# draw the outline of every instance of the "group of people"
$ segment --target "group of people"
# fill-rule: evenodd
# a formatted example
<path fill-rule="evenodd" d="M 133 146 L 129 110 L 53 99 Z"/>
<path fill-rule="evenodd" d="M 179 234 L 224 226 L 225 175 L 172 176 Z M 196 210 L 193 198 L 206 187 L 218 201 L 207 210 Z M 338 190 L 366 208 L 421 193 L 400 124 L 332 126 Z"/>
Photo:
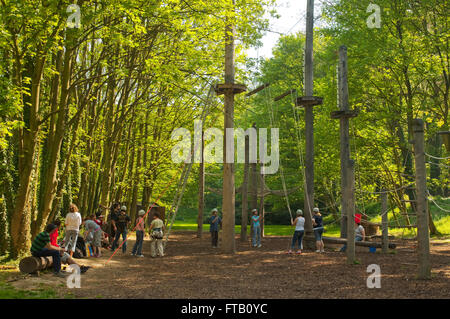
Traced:
<path fill-rule="evenodd" d="M 56 220 L 46 226 L 44 230 L 35 237 L 31 246 L 31 254 L 35 257 L 44 257 L 51 256 L 54 275 L 60 277 L 65 277 L 65 274 L 61 272 L 61 263 L 70 265 L 74 264 L 79 266 L 81 273 L 85 273 L 90 268 L 89 266 L 79 265 L 74 261 L 73 256 L 75 249 L 80 226 L 83 222 L 80 214 L 76 205 L 72 204 L 66 217 L 65 224 L 66 231 L 64 242 L 64 247 L 60 247 L 58 243 L 58 237 L 61 224 L 60 220 Z"/>
<path fill-rule="evenodd" d="M 296 242 L 298 248 L 295 254 L 301 254 L 303 247 L 303 238 L 305 231 L 305 218 L 302 210 L 298 209 L 296 212 L 296 218 L 291 221 L 291 225 L 295 227 L 290 249 L 288 250 L 288 254 L 292 254 L 294 253 Z M 321 253 L 325 252 L 323 239 L 322 239 L 324 230 L 323 219 L 319 209 L 317 207 L 312 210 L 314 214 L 311 221 L 312 222 L 315 239 L 316 252 Z M 252 244 L 253 247 L 261 247 L 261 224 L 263 217 L 259 215 L 257 209 L 253 209 L 252 212 L 251 222 Z M 212 215 L 209 220 L 212 243 L 212 247 L 217 248 L 218 246 L 218 240 L 219 226 L 221 223 L 221 219 L 218 215 L 218 211 L 216 208 L 212 210 Z M 363 241 L 365 237 L 365 233 L 364 228 L 359 221 L 356 221 L 357 226 L 355 230 L 355 241 Z M 343 246 L 340 251 L 345 251 L 346 245 Z"/>
<path fill-rule="evenodd" d="M 261 223 L 262 217 L 258 213 L 257 209 L 253 209 L 252 212 L 251 222 L 252 244 L 253 247 L 261 247 Z M 219 227 L 222 221 L 218 214 L 218 209 L 214 208 L 211 213 L 211 217 L 209 218 L 211 238 L 212 242 L 212 248 L 218 248 L 218 241 Z"/>
<path fill-rule="evenodd" d="M 83 219 L 76 205 L 71 204 L 64 221 L 65 235 L 61 245 L 58 242 L 59 231 L 61 226 L 61 220 L 56 220 L 46 226 L 43 232 L 40 233 L 33 239 L 31 247 L 31 254 L 35 257 L 41 257 L 52 256 L 54 274 L 59 277 L 64 277 L 67 275 L 61 271 L 61 264 L 74 264 L 79 266 L 81 273 L 85 273 L 91 267 L 77 264 L 74 259 L 74 254 L 79 246 L 80 239 L 83 244 L 82 250 L 85 250 L 85 243 L 92 247 L 92 257 L 102 257 L 101 247 L 109 248 L 114 252 L 119 245 L 120 236 L 122 239 L 122 252 L 126 254 L 127 246 L 127 236 L 129 227 L 132 219 L 126 214 L 127 208 L 116 203 L 111 206 L 111 212 L 108 224 L 104 221 L 100 210 L 95 216 L 91 215 Z M 158 212 L 155 212 L 151 223 L 149 227 L 149 233 L 152 240 L 151 245 L 151 257 L 164 256 L 163 237 L 165 226 Z M 145 210 L 140 210 L 135 224 L 136 240 L 132 250 L 131 255 L 139 257 L 145 257 L 142 253 L 145 234 Z M 80 237 L 80 229 L 83 225 L 85 230 L 81 239 Z"/>
<path fill-rule="evenodd" d="M 120 237 L 122 237 L 122 245 L 121 243 L 122 252 L 125 254 L 127 250 L 127 240 L 128 230 L 132 219 L 127 214 L 127 206 L 122 206 L 118 203 L 114 203 L 111 207 L 110 221 L 107 227 L 111 245 L 111 250 L 114 251 L 118 248 L 120 248 L 119 243 Z M 154 212 L 149 228 L 149 232 L 151 240 L 151 257 L 164 257 L 163 234 L 165 230 L 165 226 L 159 212 Z M 131 255 L 139 257 L 145 257 L 142 253 L 145 234 L 145 225 L 146 213 L 143 209 L 138 212 L 138 217 L 136 220 L 134 229 L 136 232 L 136 241 L 132 250 Z"/>

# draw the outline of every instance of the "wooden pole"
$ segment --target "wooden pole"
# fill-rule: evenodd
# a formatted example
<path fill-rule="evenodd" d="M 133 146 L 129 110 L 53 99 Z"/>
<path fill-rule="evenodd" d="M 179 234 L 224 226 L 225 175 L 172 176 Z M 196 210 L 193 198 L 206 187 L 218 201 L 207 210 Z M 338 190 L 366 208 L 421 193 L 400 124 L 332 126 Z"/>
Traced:
<path fill-rule="evenodd" d="M 389 242 L 388 235 L 388 216 L 387 211 L 388 213 L 388 208 L 387 203 L 388 205 L 387 193 L 384 193 L 385 190 L 383 188 L 383 192 L 381 195 L 381 204 L 382 224 L 382 252 L 384 253 L 388 253 Z"/>
<path fill-rule="evenodd" d="M 305 155 L 305 178 L 306 182 L 304 194 L 305 229 L 307 234 L 312 234 L 312 210 L 314 207 L 314 126 L 313 128 L 314 120 L 313 106 L 309 105 L 305 105 L 305 113 L 304 117 L 305 121 L 305 136 L 306 140 Z M 314 14 L 314 0 L 308 0 L 307 5 L 306 30 L 305 57 L 305 71 L 304 78 L 305 96 L 309 97 L 313 97 L 313 36 Z"/>
<path fill-rule="evenodd" d="M 341 182 L 341 190 L 346 189 L 349 182 L 347 179 L 346 166 L 347 161 L 350 159 L 349 134 L 349 119 L 346 117 L 340 117 L 340 144 Z M 338 80 L 339 96 L 339 104 L 340 110 L 344 112 L 349 110 L 348 95 L 347 68 L 347 49 L 344 45 L 339 48 Z M 341 238 L 347 238 L 347 224 L 348 226 L 347 215 L 348 207 L 346 207 L 346 202 L 344 199 L 341 204 L 341 213 L 342 217 L 341 222 Z"/>
<path fill-rule="evenodd" d="M 264 220 L 265 215 L 264 208 L 264 175 L 265 174 L 261 173 L 261 177 L 260 196 L 259 208 L 258 210 L 261 217 L 261 223 L 260 221 L 261 229 L 261 236 L 263 239 L 264 235 L 264 226 L 265 218 Z M 263 167 L 264 164 L 261 162 L 260 166 Z"/>
<path fill-rule="evenodd" d="M 235 190 L 234 167 L 234 161 L 231 163 L 227 163 L 227 146 L 228 138 L 226 132 L 228 128 L 234 128 L 234 94 L 233 85 L 235 81 L 235 49 L 234 44 L 235 28 L 231 22 L 226 28 L 225 59 L 225 84 L 231 86 L 231 88 L 225 90 L 224 121 L 224 150 L 223 154 L 224 158 L 223 169 L 223 227 L 222 248 L 225 253 L 235 254 L 235 242 L 234 238 L 235 226 Z M 233 0 L 233 8 L 236 0 Z M 234 145 L 234 137 L 232 142 Z"/>
<path fill-rule="evenodd" d="M 424 124 L 422 119 L 414 119 L 413 122 L 414 142 L 415 174 L 416 185 L 417 205 L 417 227 L 418 249 L 418 257 L 419 261 L 418 278 L 421 279 L 431 279 L 430 248 L 428 212 L 427 193 L 425 156 L 424 147 Z"/>
<path fill-rule="evenodd" d="M 248 190 L 249 168 L 249 137 L 247 134 L 245 137 L 245 151 L 244 170 L 244 174 L 242 188 L 242 204 L 241 227 L 241 233 L 240 238 L 241 242 L 247 242 L 247 235 L 248 213 Z"/>
<path fill-rule="evenodd" d="M 204 203 L 204 199 L 205 177 L 204 154 L 204 133 L 202 132 L 200 151 L 201 156 L 200 154 L 199 175 L 199 184 L 198 205 L 197 234 L 197 238 L 202 238 L 203 230 Z"/>
<path fill-rule="evenodd" d="M 343 201 L 347 202 L 347 247 L 346 251 L 347 255 L 347 263 L 352 265 L 355 261 L 355 208 L 354 189 L 355 185 L 354 170 L 355 161 L 351 159 L 347 161 L 347 165 L 346 169 L 348 185 L 347 185 L 343 199 Z"/>

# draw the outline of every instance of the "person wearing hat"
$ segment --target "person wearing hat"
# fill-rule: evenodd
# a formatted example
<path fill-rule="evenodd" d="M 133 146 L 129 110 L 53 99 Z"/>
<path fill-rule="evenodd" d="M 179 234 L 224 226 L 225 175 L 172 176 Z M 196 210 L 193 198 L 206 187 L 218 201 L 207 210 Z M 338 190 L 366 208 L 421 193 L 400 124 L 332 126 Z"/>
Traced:
<path fill-rule="evenodd" d="M 253 216 L 251 218 L 252 238 L 252 246 L 255 247 L 261 247 L 261 218 L 258 213 L 257 209 L 253 209 L 252 212 Z"/>
<path fill-rule="evenodd" d="M 210 224 L 210 231 L 211 235 L 212 245 L 213 248 L 217 248 L 218 246 L 218 238 L 219 226 L 221 222 L 221 218 L 218 215 L 218 211 L 215 207 L 212 211 L 212 215 L 209 220 Z"/>
<path fill-rule="evenodd" d="M 293 221 L 291 218 L 291 225 L 294 226 L 295 224 L 295 230 L 293 236 L 291 245 L 291 249 L 287 252 L 292 255 L 295 245 L 296 241 L 298 241 L 298 247 L 297 254 L 301 254 L 302 246 L 302 240 L 304 235 L 304 231 L 305 219 L 303 216 L 303 211 L 299 208 L 296 213 L 297 215 L 295 219 Z"/>
<path fill-rule="evenodd" d="M 316 241 L 316 252 L 324 252 L 324 244 L 322 239 L 322 235 L 324 230 L 323 223 L 323 219 L 318 207 L 317 209 L 317 207 L 313 209 L 314 215 L 312 219 L 313 227 L 314 232 Z"/>
<path fill-rule="evenodd" d="M 126 206 L 122 206 L 120 210 L 120 214 L 116 216 L 114 223 L 117 229 L 114 241 L 111 250 L 114 251 L 118 245 L 118 240 L 119 242 L 120 235 L 122 235 L 123 242 L 122 247 L 122 253 L 126 253 L 127 244 L 126 242 L 127 234 L 127 230 L 128 226 L 131 221 L 130 217 L 126 214 L 127 208 Z"/>
<path fill-rule="evenodd" d="M 144 239 L 145 229 L 145 219 L 144 221 L 145 211 L 141 209 L 138 213 L 138 217 L 136 221 L 136 228 L 135 226 L 136 234 L 136 241 L 134 247 L 133 247 L 131 255 L 139 257 L 144 257 L 144 255 L 142 255 L 142 248 Z"/>

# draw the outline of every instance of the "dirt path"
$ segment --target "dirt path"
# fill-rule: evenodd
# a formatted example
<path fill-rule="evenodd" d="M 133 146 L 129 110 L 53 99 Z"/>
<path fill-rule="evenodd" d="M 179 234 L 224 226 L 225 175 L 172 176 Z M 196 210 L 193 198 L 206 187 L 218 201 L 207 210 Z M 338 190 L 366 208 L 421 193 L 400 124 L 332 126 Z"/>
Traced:
<path fill-rule="evenodd" d="M 112 252 L 105 252 L 102 258 L 92 258 L 77 260 L 84 264 L 94 266 L 82 278 L 80 289 L 66 289 L 64 279 L 54 279 L 51 274 L 45 274 L 38 278 L 29 278 L 15 282 L 14 286 L 23 288 L 43 281 L 57 287 L 62 296 L 69 293 L 79 298 L 218 298 L 450 298 L 450 243 L 432 244 L 432 254 L 433 278 L 429 281 L 416 280 L 417 259 L 412 242 L 401 242 L 395 254 L 368 253 L 368 248 L 358 248 L 357 257 L 360 264 L 348 266 L 345 262 L 345 255 L 331 250 L 338 247 L 326 247 L 327 252 L 322 254 L 307 252 L 299 256 L 285 254 L 290 239 L 283 237 L 272 237 L 263 239 L 263 248 L 253 249 L 248 243 L 241 244 L 236 237 L 237 252 L 234 256 L 221 254 L 219 250 L 210 247 L 209 234 L 205 232 L 203 240 L 196 239 L 193 232 L 179 232 L 173 234 L 167 248 L 166 257 L 154 259 L 150 257 L 150 242 L 146 239 L 144 245 L 144 258 L 129 256 L 134 241 L 130 239 L 126 256 L 119 251 L 105 267 L 105 263 Z M 366 270 L 369 264 L 378 264 L 381 268 L 381 289 L 368 289 L 365 283 L 369 274 Z"/>

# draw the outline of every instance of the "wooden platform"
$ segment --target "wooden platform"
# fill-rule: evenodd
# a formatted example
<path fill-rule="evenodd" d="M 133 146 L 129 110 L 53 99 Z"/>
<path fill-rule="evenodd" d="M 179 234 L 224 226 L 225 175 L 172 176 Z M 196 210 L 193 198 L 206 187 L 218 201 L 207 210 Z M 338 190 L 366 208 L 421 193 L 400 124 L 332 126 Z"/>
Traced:
<path fill-rule="evenodd" d="M 320 105 L 323 103 L 323 99 L 322 97 L 314 96 L 303 96 L 297 98 L 297 105 L 300 106 L 313 106 Z"/>
<path fill-rule="evenodd" d="M 215 87 L 215 91 L 217 95 L 219 95 L 226 94 L 224 93 L 228 90 L 232 90 L 233 94 L 239 94 L 245 92 L 247 89 L 245 85 L 243 84 L 217 84 Z"/>
<path fill-rule="evenodd" d="M 332 119 L 349 118 L 353 118 L 358 116 L 359 112 L 358 110 L 340 110 L 338 111 L 332 111 L 330 115 Z"/>

